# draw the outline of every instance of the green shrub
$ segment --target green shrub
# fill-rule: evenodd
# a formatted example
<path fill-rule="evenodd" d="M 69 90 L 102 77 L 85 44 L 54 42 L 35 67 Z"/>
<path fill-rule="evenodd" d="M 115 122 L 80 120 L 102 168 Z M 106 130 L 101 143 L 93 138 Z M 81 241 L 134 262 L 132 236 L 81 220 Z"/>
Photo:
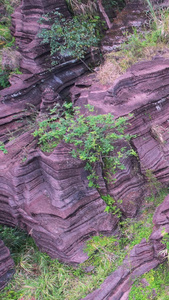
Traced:
<path fill-rule="evenodd" d="M 0 69 L 0 90 L 9 86 L 10 86 L 10 84 L 8 80 L 9 78 L 9 72 L 5 71 Z"/>
<path fill-rule="evenodd" d="M 71 145 L 71 154 L 74 158 L 78 158 L 86 162 L 85 169 L 90 173 L 87 177 L 89 181 L 89 187 L 96 186 L 94 187 L 99 187 L 97 183 L 98 179 L 97 170 L 99 166 L 105 171 L 105 179 L 108 179 L 109 172 L 115 173 L 119 169 L 123 170 L 125 168 L 122 162 L 123 158 L 129 155 L 137 155 L 130 146 L 129 142 L 132 136 L 124 132 L 128 124 L 128 117 L 121 117 L 116 119 L 110 113 L 102 115 L 94 115 L 94 107 L 86 104 L 86 114 L 81 114 L 79 108 L 75 106 L 73 114 L 65 110 L 65 116 L 58 119 L 58 115 L 54 114 L 49 118 L 38 123 L 38 128 L 33 135 L 39 139 L 39 143 L 43 151 L 50 151 L 57 146 L 60 141 L 63 141 Z M 65 106 L 70 109 L 71 104 Z M 123 145 L 120 148 L 119 142 Z"/>
<path fill-rule="evenodd" d="M 121 212 L 119 208 L 117 207 L 115 199 L 108 194 L 109 195 L 106 195 L 102 196 L 102 198 L 106 204 L 107 205 L 105 209 L 105 212 L 109 213 L 110 212 L 115 215 L 119 218 L 121 217 Z M 121 201 L 118 201 L 118 203 L 121 203 Z"/>
<path fill-rule="evenodd" d="M 91 51 L 92 46 L 97 48 L 100 37 L 100 30 L 99 32 L 100 26 L 98 26 L 100 19 L 97 15 L 92 19 L 84 15 L 76 16 L 72 19 L 66 19 L 59 13 L 55 11 L 55 18 L 53 19 L 46 15 L 41 18 L 40 22 L 45 23 L 46 21 L 51 22 L 51 28 L 47 29 L 43 28 L 38 36 L 43 39 L 41 43 L 50 43 L 51 54 L 53 57 L 54 63 L 59 63 L 59 55 L 64 57 L 71 56 L 78 59 L 83 59 L 87 51 Z M 53 55 L 57 56 L 55 57 Z"/>

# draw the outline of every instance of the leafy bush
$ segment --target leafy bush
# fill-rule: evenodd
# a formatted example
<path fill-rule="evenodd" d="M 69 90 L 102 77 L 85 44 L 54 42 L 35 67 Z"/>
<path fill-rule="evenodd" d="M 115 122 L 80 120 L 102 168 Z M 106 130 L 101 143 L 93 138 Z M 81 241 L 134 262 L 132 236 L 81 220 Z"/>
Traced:
<path fill-rule="evenodd" d="M 119 218 L 121 217 L 121 212 L 119 208 L 117 207 L 115 199 L 108 194 L 109 195 L 103 195 L 102 198 L 106 204 L 107 205 L 105 209 L 105 212 L 109 213 L 110 212 L 115 215 Z M 121 203 L 120 199 L 118 202 L 119 203 Z"/>
<path fill-rule="evenodd" d="M 78 106 L 74 108 L 74 115 L 67 111 L 65 111 L 65 116 L 58 119 L 58 115 L 54 114 L 49 118 L 38 123 L 39 127 L 33 135 L 39 138 L 39 143 L 43 151 L 50 151 L 57 146 L 60 141 L 63 141 L 71 145 L 71 154 L 74 158 L 78 158 L 86 162 L 85 168 L 90 174 L 88 177 L 89 183 L 89 187 L 93 186 L 98 187 L 97 181 L 98 179 L 97 170 L 100 165 L 105 172 L 105 178 L 108 178 L 108 171 L 115 173 L 117 169 L 123 169 L 125 168 L 122 162 L 123 158 L 129 155 L 137 155 L 131 147 L 130 148 L 129 142 L 132 136 L 124 132 L 128 124 L 127 122 L 128 118 L 126 117 L 121 117 L 115 120 L 114 116 L 109 113 L 104 115 L 93 115 L 94 107 L 86 104 L 86 114 L 81 114 Z M 72 104 L 69 104 L 65 107 L 70 108 Z M 120 142 L 122 146 L 120 148 L 119 143 Z"/>
<path fill-rule="evenodd" d="M 43 39 L 41 43 L 50 43 L 51 55 L 57 54 L 57 58 L 55 59 L 54 63 L 58 63 L 59 54 L 64 57 L 71 56 L 75 58 L 80 59 L 84 58 L 86 52 L 91 50 L 91 47 L 97 47 L 99 40 L 99 29 L 98 25 L 99 21 L 99 17 L 96 16 L 95 18 L 91 19 L 84 15 L 78 16 L 76 16 L 72 19 L 66 20 L 59 12 L 54 12 L 55 16 L 54 20 L 47 15 L 46 15 L 41 18 L 41 22 L 45 22 L 48 21 L 52 24 L 50 29 L 43 28 L 38 36 Z"/>
<path fill-rule="evenodd" d="M 5 71 L 0 69 L 0 89 L 6 88 L 6 87 L 10 86 L 10 84 L 8 80 L 9 78 L 9 73 Z"/>

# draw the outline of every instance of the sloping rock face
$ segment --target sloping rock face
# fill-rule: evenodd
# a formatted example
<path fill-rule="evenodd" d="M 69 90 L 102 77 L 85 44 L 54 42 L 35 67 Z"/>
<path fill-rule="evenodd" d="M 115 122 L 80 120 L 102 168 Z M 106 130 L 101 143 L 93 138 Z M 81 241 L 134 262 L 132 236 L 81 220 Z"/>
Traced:
<path fill-rule="evenodd" d="M 155 257 L 154 252 L 154 247 L 144 239 L 137 245 L 131 250 L 130 255 L 125 258 L 121 267 L 111 274 L 104 282 L 99 289 L 98 289 L 93 292 L 83 299 L 90 300 L 96 299 L 99 300 L 128 300 L 130 289 L 133 281 L 139 276 L 140 276 L 154 268 L 158 266 L 161 261 L 162 263 L 162 257 L 160 261 L 159 257 Z"/>
<path fill-rule="evenodd" d="M 8 143 L 8 155 L 0 153 L 2 162 L 1 166 L 2 170 L 1 195 L 1 206 L 0 219 L 1 223 L 8 225 L 17 225 L 22 228 L 27 230 L 32 236 L 41 250 L 47 252 L 51 257 L 58 258 L 62 261 L 76 263 L 84 261 L 88 256 L 83 252 L 84 241 L 92 235 L 102 233 L 111 234 L 117 225 L 117 218 L 110 215 L 104 212 L 105 204 L 98 192 L 94 189 L 89 189 L 84 168 L 84 164 L 80 161 L 74 160 L 70 155 L 70 148 L 63 144 L 59 145 L 52 154 L 47 154 L 43 153 L 39 150 L 26 150 L 28 146 L 32 144 L 33 138 L 29 132 L 23 135 L 16 140 Z M 23 149 L 29 152 L 22 152 Z"/>
<path fill-rule="evenodd" d="M 112 24 L 112 27 L 107 31 L 105 36 L 102 41 L 101 45 L 102 51 L 106 53 L 109 52 L 114 51 L 118 51 L 120 48 L 122 43 L 126 42 L 128 33 L 129 33 L 133 32 L 133 28 L 134 28 L 139 32 L 144 31 L 145 27 L 149 29 L 150 22 L 149 13 L 150 9 L 147 4 L 146 6 L 146 1 L 140 0 L 134 0 L 130 1 L 126 1 L 126 5 L 124 9 L 119 13 Z M 155 9 L 160 7 L 161 9 L 166 8 L 168 8 L 168 1 L 162 0 L 151 0 L 152 5 L 153 3 L 154 9 Z"/>
<path fill-rule="evenodd" d="M 83 253 L 84 241 L 92 235 L 99 233 L 112 233 L 115 229 L 118 221 L 115 217 L 104 213 L 105 205 L 98 192 L 94 189 L 89 189 L 83 162 L 73 159 L 70 154 L 70 149 L 66 144 L 61 144 L 51 153 L 43 153 L 36 148 L 36 142 L 30 132 L 26 132 L 7 144 L 8 155 L 1 152 L 1 214 L 1 223 L 8 225 L 18 225 L 28 231 L 33 237 L 41 250 L 45 251 L 53 257 L 58 257 L 61 261 L 80 262 L 85 260 L 87 255 Z M 122 200 L 120 207 L 125 216 L 130 217 L 136 214 L 141 204 L 147 182 L 145 174 L 146 170 L 151 169 L 161 183 L 168 183 L 168 133 L 167 124 L 169 106 L 168 102 L 169 88 L 168 76 L 169 60 L 162 59 L 144 63 L 137 64 L 116 82 L 113 87 L 107 86 L 101 86 L 99 82 L 95 82 L 90 88 L 91 77 L 87 77 L 85 84 L 85 78 L 77 83 L 74 89 L 74 97 L 76 105 L 90 104 L 95 106 L 99 113 L 111 112 L 117 117 L 133 112 L 128 131 L 138 136 L 132 141 L 132 145 L 138 154 L 138 158 L 129 157 L 124 162 L 126 169 L 115 174 L 116 179 L 115 183 L 106 183 L 100 179 L 101 186 L 117 200 Z M 83 89 L 81 86 L 83 80 Z"/>
<path fill-rule="evenodd" d="M 1 123 L 0 136 L 2 141 L 7 141 L 7 133 L 12 132 L 22 127 L 28 122 L 24 119 L 31 116 L 30 106 L 35 108 L 35 110 L 39 110 L 44 93 L 46 93 L 46 89 L 50 89 L 53 94 L 53 102 L 58 102 L 58 96 L 61 103 L 66 95 L 67 97 L 69 87 L 74 84 L 75 80 L 87 70 L 86 66 L 80 61 L 68 57 L 62 58 L 61 63 L 54 67 L 51 66 L 51 62 L 49 44 L 42 45 L 41 41 L 38 37 L 38 34 L 44 25 L 37 23 L 42 15 L 57 10 L 66 18 L 70 17 L 65 0 L 56 1 L 52 0 L 47 1 L 43 0 L 36 1 L 36 4 L 28 0 L 23 0 L 20 5 L 16 10 L 12 17 L 12 32 L 16 40 L 16 45 L 21 56 L 20 59 L 20 67 L 23 74 L 19 74 L 13 75 L 10 79 L 11 86 L 1 91 L 0 92 L 0 98 L 1 106 L 0 113 Z M 90 52 L 85 57 L 86 64 L 87 63 L 92 60 Z M 22 119 L 22 124 L 17 122 Z"/>
<path fill-rule="evenodd" d="M 4 243 L 0 239 L 0 290 L 4 288 L 7 283 L 11 278 L 14 273 L 14 262 L 10 256 L 10 253 L 7 247 L 5 247 Z"/>
<path fill-rule="evenodd" d="M 96 299 L 99 300 L 128 300 L 130 289 L 134 280 L 139 276 L 140 276 L 154 268 L 164 261 L 167 256 L 167 252 L 168 251 L 164 252 L 165 246 L 161 241 L 164 235 L 164 232 L 169 234 L 169 194 L 164 200 L 162 204 L 156 209 L 153 219 L 154 226 L 153 231 L 150 237 L 148 243 L 144 238 L 139 245 L 134 246 L 130 253 L 124 260 L 122 265 L 106 279 L 99 289 L 90 294 L 83 299 L 90 300 Z"/>
<path fill-rule="evenodd" d="M 101 85 L 93 76 L 81 79 L 72 90 L 74 105 L 81 106 L 88 104 L 94 105 L 98 113 L 105 113 L 110 112 L 116 117 L 128 115 L 129 113 L 133 114 L 129 122 L 128 131 L 137 136 L 132 141 L 132 146 L 138 154 L 138 159 L 132 158 L 125 161 L 126 169 L 115 174 L 117 181 L 113 184 L 107 184 L 108 193 L 112 195 L 116 200 L 120 199 L 124 201 L 120 208 L 126 216 L 133 216 L 140 205 L 140 201 L 143 197 L 143 189 L 146 190 L 146 170 L 151 170 L 152 172 L 161 183 L 168 183 L 169 179 L 168 175 L 169 171 L 168 159 L 169 141 L 168 125 L 169 93 L 169 82 L 168 78 L 169 66 L 169 60 L 160 58 L 151 61 L 137 64 L 129 70 L 115 82 L 113 88 L 109 85 Z M 83 81 L 83 89 L 81 86 Z"/>
<path fill-rule="evenodd" d="M 69 147 L 63 144 L 58 146 L 52 154 L 43 153 L 38 149 L 31 133 L 36 126 L 35 119 L 30 117 L 32 112 L 29 108 L 28 101 L 36 107 L 40 106 L 42 111 L 51 103 L 61 100 L 51 87 L 52 82 L 50 77 L 47 86 L 47 81 L 44 82 L 42 96 L 42 85 L 37 83 L 34 87 L 29 84 L 10 99 L 9 94 L 3 97 L 3 101 L 1 105 L 1 135 L 4 140 L 10 138 L 6 134 L 7 130 L 11 132 L 20 128 L 16 137 L 11 135 L 12 140 L 7 144 L 8 154 L 6 155 L 1 152 L 1 210 L 0 217 L 1 223 L 8 225 L 18 225 L 28 231 L 36 241 L 40 249 L 55 257 L 67 262 L 83 262 L 87 257 L 83 252 L 84 241 L 93 234 L 100 233 L 112 233 L 116 228 L 118 218 L 107 215 L 104 211 L 105 205 L 98 192 L 94 188 L 89 190 L 83 163 L 72 158 L 69 153 Z M 128 131 L 138 136 L 132 141 L 132 145 L 138 154 L 138 158 L 130 157 L 124 160 L 126 169 L 115 174 L 116 182 L 106 183 L 100 173 L 100 184 L 103 190 L 108 192 L 116 200 L 123 200 L 119 206 L 123 214 L 127 217 L 131 217 L 136 214 L 141 204 L 147 182 L 145 174 L 146 170 L 150 168 L 160 182 L 168 183 L 168 132 L 167 128 L 169 84 L 168 79 L 169 61 L 162 58 L 154 61 L 137 64 L 115 82 L 113 86 L 103 86 L 91 76 L 80 79 L 75 86 L 73 100 L 75 104 L 81 106 L 88 103 L 95 106 L 98 113 L 104 113 L 111 112 L 116 117 L 133 113 Z M 66 82 L 62 66 L 58 66 L 58 70 Z M 27 126 L 22 132 L 24 125 L 31 122 L 31 127 Z M 35 117 L 37 116 L 37 111 L 34 111 Z M 53 86 L 57 85 L 55 80 Z"/>
<path fill-rule="evenodd" d="M 105 52 L 109 52 L 119 50 L 120 47 L 122 43 L 126 41 L 126 34 L 133 31 L 133 27 L 140 31 L 143 26 L 148 26 L 149 22 L 147 15 L 145 11 L 146 7 L 144 1 L 140 0 L 134 0 L 130 1 L 126 1 L 127 3 L 125 7 L 117 17 L 114 21 L 112 25 L 112 28 L 107 31 L 105 36 L 102 41 L 102 51 Z"/>
<path fill-rule="evenodd" d="M 39 20 L 42 15 L 56 11 L 56 10 L 60 13 L 66 18 L 70 17 L 65 1 L 63 0 L 56 1 L 52 0 L 47 1 L 45 0 L 38 0 L 34 3 L 30 0 L 22 0 L 21 4 L 15 12 L 12 17 L 12 26 L 11 30 L 16 39 L 16 44 L 20 53 L 22 54 L 22 60 L 20 66 L 23 71 L 34 74 L 42 72 L 47 69 L 45 67 L 50 67 L 49 46 L 41 45 L 37 34 L 40 30 L 42 28 L 42 24 L 39 24 Z"/>
<path fill-rule="evenodd" d="M 65 262 L 78 263 L 83 261 L 88 257 L 83 251 L 84 242 L 91 236 L 99 233 L 112 234 L 116 229 L 118 218 L 104 212 L 105 205 L 97 190 L 88 188 L 87 176 L 83 162 L 71 158 L 69 145 L 61 144 L 51 153 L 44 153 L 38 149 L 37 144 L 32 135 L 32 131 L 36 128 L 36 120 L 39 108 L 43 112 L 54 103 L 63 101 L 61 97 L 67 87 L 71 85 L 77 77 L 84 72 L 84 68 L 80 63 L 76 65 L 74 60 L 65 62 L 48 73 L 44 60 L 46 49 L 42 49 L 43 55 L 39 55 L 39 45 L 36 37 L 37 29 L 29 32 L 28 23 L 30 28 L 42 13 L 48 11 L 48 6 L 62 7 L 63 12 L 67 14 L 64 2 L 38 1 L 35 9 L 30 1 L 23 1 L 21 6 L 14 15 L 13 27 L 19 47 L 23 57 L 21 64 L 24 74 L 17 77 L 17 84 L 13 83 L 11 87 L 1 92 L 0 123 L 0 135 L 2 141 L 9 141 L 6 146 L 9 154 L 0 153 L 1 164 L 0 169 L 0 223 L 12 226 L 16 225 L 26 230 L 35 240 L 40 249 L 47 252 L 51 256 Z M 169 60 L 161 58 L 149 62 L 145 62 L 135 65 L 112 85 L 103 86 L 92 76 L 81 78 L 77 83 L 72 91 L 74 104 L 82 107 L 88 103 L 95 106 L 98 113 L 105 113 L 110 112 L 116 117 L 133 113 L 128 131 L 137 136 L 132 142 L 132 147 L 138 152 L 138 158 L 130 157 L 124 160 L 126 169 L 115 174 L 116 180 L 111 183 L 105 182 L 100 171 L 100 186 L 117 200 L 123 200 L 119 206 L 124 216 L 131 217 L 136 214 L 141 204 L 147 182 L 145 174 L 147 169 L 151 169 L 159 181 L 167 184 L 169 180 L 168 152 L 169 148 L 168 120 L 169 102 Z M 143 256 L 145 252 L 150 253 L 151 268 L 159 263 L 159 259 L 153 257 L 153 248 L 143 240 L 141 245 Z M 23 43 L 18 43 L 21 38 Z M 33 13 L 34 18 L 30 19 Z M 134 251 L 138 252 L 137 247 Z"/>

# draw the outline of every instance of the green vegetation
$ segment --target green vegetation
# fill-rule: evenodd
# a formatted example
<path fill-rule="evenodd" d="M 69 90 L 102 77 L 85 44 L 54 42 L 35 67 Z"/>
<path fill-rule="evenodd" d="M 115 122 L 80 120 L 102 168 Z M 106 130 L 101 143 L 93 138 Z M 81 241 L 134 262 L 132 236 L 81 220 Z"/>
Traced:
<path fill-rule="evenodd" d="M 3 9 L 4 9 L 2 17 L 0 14 L 0 90 L 10 86 L 9 80 L 9 76 L 10 78 L 12 72 L 16 73 L 16 72 L 19 67 L 17 59 L 18 54 L 19 55 L 15 49 L 15 39 L 11 34 L 10 30 L 11 22 L 11 15 L 16 7 L 20 4 L 21 0 L 0 0 L 0 4 Z"/>
<path fill-rule="evenodd" d="M 161 184 L 156 178 L 152 171 L 153 170 L 147 169 L 145 173 L 147 182 L 147 186 L 150 191 L 150 200 L 154 198 L 153 196 L 158 195 L 161 189 Z"/>
<path fill-rule="evenodd" d="M 129 297 L 129 300 L 149 300 L 147 299 L 154 300 L 168 300 L 169 298 L 169 267 L 167 262 L 158 267 L 158 268 L 147 273 L 143 275 L 139 278 L 135 280 L 135 282 L 132 287 Z"/>
<path fill-rule="evenodd" d="M 98 1 L 96 0 L 97 1 L 87 0 L 89 1 L 81 0 L 66 0 L 66 1 L 71 12 L 76 15 L 83 14 L 98 15 L 99 13 Z M 115 10 L 123 8 L 125 4 L 125 1 L 123 0 L 102 0 L 103 8 L 104 6 L 106 11 L 117 9 Z"/>
<path fill-rule="evenodd" d="M 2 17 L 0 14 L 0 47 L 8 43 L 12 40 L 12 37 L 10 33 L 10 29 L 9 29 L 11 25 L 11 15 L 13 12 L 15 7 L 17 7 L 20 3 L 22 1 L 18 0 L 0 0 L 0 4 L 4 9 Z"/>
<path fill-rule="evenodd" d="M 5 147 L 4 143 L 1 141 L 0 142 L 0 151 L 1 151 L 5 154 L 9 153 L 8 152 Z"/>
<path fill-rule="evenodd" d="M 53 260 L 45 254 L 39 252 L 31 237 L 26 236 L 24 232 L 9 228 L 0 228 L 0 237 L 4 239 L 8 247 L 13 247 L 10 248 L 16 263 L 16 274 L 11 282 L 1 293 L 0 300 L 16 300 L 20 299 L 29 300 L 33 297 L 37 300 L 78 300 L 84 297 L 89 293 L 100 286 L 100 285 L 110 273 L 117 269 L 134 245 L 138 244 L 144 238 L 148 239 L 151 233 L 153 224 L 152 218 L 155 207 L 148 208 L 144 207 L 142 213 L 138 219 L 127 219 L 120 223 L 119 228 L 119 235 L 107 237 L 103 236 L 96 236 L 87 242 L 85 249 L 89 257 L 87 261 L 76 268 L 59 263 L 57 260 Z M 163 265 L 153 272 L 153 269 L 149 275 L 145 275 L 147 281 L 152 278 L 153 288 L 158 286 L 158 293 L 165 294 L 164 284 L 168 285 L 168 273 L 165 271 L 167 266 Z M 161 190 L 158 197 L 154 199 L 156 204 L 160 204 L 168 193 L 168 190 Z M 141 299 L 148 300 L 149 298 L 129 298 L 133 300 Z M 131 295 L 139 295 L 139 292 L 133 292 Z M 160 278 L 163 278 L 164 282 L 162 283 Z M 157 298 L 159 300 L 168 298 Z M 143 289 L 140 292 L 142 296 Z"/>
<path fill-rule="evenodd" d="M 9 73 L 8 72 L 1 69 L 0 70 L 0 90 L 1 88 L 5 88 L 9 86 L 10 86 L 10 84 L 8 80 L 9 78 Z"/>
<path fill-rule="evenodd" d="M 53 57 L 53 64 L 59 63 L 61 58 L 59 59 L 60 56 L 64 57 L 71 56 L 78 59 L 83 59 L 86 53 L 92 49 L 93 47 L 97 47 L 98 45 L 100 34 L 99 30 L 100 18 L 97 16 L 91 18 L 85 15 L 78 16 L 74 16 L 74 18 L 70 19 L 65 19 L 57 10 L 54 14 L 55 16 L 54 20 L 47 15 L 40 19 L 42 23 L 47 21 L 51 22 L 51 29 L 42 29 L 40 33 L 39 32 L 39 37 L 43 39 L 41 43 L 50 43 L 51 54 Z"/>
<path fill-rule="evenodd" d="M 102 195 L 102 198 L 107 205 L 105 209 L 105 212 L 109 213 L 110 212 L 115 215 L 119 218 L 121 217 L 121 212 L 119 208 L 117 206 L 115 199 L 109 195 Z M 116 202 L 120 203 L 123 201 L 120 200 Z"/>
<path fill-rule="evenodd" d="M 28 237 L 27 233 L 24 231 L 17 228 L 9 227 L 0 225 L 0 239 L 2 239 L 5 244 L 10 250 L 12 257 L 17 265 L 20 261 L 20 258 L 19 253 L 25 250 L 25 248 L 27 244 L 32 245 L 34 245 L 32 238 Z"/>
<path fill-rule="evenodd" d="M 96 16 L 101 16 L 101 18 L 104 18 L 107 28 L 111 28 L 112 24 L 109 18 L 109 13 L 111 18 L 112 17 L 110 12 L 111 12 L 122 9 L 125 5 L 125 0 L 93 0 L 95 1 L 89 0 L 66 0 L 69 10 L 75 15 L 86 15 L 90 18 Z"/>
<path fill-rule="evenodd" d="M 124 132 L 128 124 L 128 117 L 122 117 L 115 119 L 113 115 L 109 114 L 101 115 L 94 115 L 94 107 L 86 104 L 86 113 L 81 115 L 79 107 L 75 107 L 73 114 L 66 110 L 64 117 L 58 118 L 58 114 L 53 114 L 47 119 L 40 122 L 39 121 L 38 128 L 33 135 L 39 139 L 39 143 L 43 151 L 50 151 L 57 146 L 59 142 L 63 141 L 71 145 L 70 153 L 74 158 L 78 158 L 86 162 L 85 168 L 89 173 L 88 177 L 90 187 L 94 186 L 99 188 L 97 183 L 98 179 L 98 168 L 101 167 L 104 172 L 106 181 L 108 180 L 109 172 L 115 173 L 118 168 L 122 170 L 125 168 L 122 162 L 122 159 L 130 155 L 136 155 L 135 151 L 130 146 L 129 142 L 132 136 Z M 71 108 L 72 104 L 65 104 L 67 109 Z M 121 142 L 121 148 L 117 142 Z"/>
<path fill-rule="evenodd" d="M 169 57 L 169 9 L 156 11 L 152 10 L 152 5 L 150 11 L 151 12 L 150 19 L 150 30 L 146 30 L 142 32 L 138 32 L 137 28 L 133 28 L 133 34 L 126 33 L 127 41 L 121 45 L 119 51 L 109 53 L 105 58 L 105 62 L 100 68 L 97 75 L 98 79 L 103 83 L 112 82 L 128 69 L 131 66 L 138 61 L 147 60 L 159 54 L 165 57 Z"/>
<path fill-rule="evenodd" d="M 94 49 L 98 47 L 103 31 L 106 29 L 105 24 L 110 28 L 111 27 L 111 23 L 107 14 L 104 7 L 109 11 L 110 9 L 122 7 L 124 6 L 124 0 L 117 1 L 113 0 L 105 1 L 95 1 L 67 0 L 68 7 L 73 15 L 71 19 L 65 19 L 64 16 L 57 11 L 52 14 L 46 14 L 40 19 L 40 23 L 45 24 L 45 28 L 40 31 L 39 36 L 42 40 L 43 44 L 49 43 L 53 64 L 57 64 L 64 60 L 64 58 L 71 56 L 77 59 L 83 60 L 85 56 L 88 52 L 92 52 Z M 46 28 L 46 24 L 50 24 L 50 28 Z M 104 17 L 104 22 L 100 16 Z"/>

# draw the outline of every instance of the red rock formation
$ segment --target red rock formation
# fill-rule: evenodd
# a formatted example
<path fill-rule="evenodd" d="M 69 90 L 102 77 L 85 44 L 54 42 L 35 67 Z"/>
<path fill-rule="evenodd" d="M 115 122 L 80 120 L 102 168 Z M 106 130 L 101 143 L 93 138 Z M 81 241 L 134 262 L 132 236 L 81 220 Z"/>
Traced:
<path fill-rule="evenodd" d="M 129 255 L 124 260 L 122 265 L 106 279 L 99 289 L 98 289 L 83 299 L 90 300 L 96 299 L 99 300 L 128 300 L 128 298 L 131 286 L 136 277 L 140 276 L 147 272 L 156 267 L 166 259 L 167 252 L 161 250 L 165 250 L 165 245 L 161 241 L 164 235 L 164 231 L 169 234 L 169 194 L 163 202 L 156 210 L 153 219 L 154 226 L 153 231 L 150 237 L 148 243 L 144 238 L 139 245 L 134 246 Z"/>
<path fill-rule="evenodd" d="M 10 253 L 7 247 L 6 248 L 4 244 L 0 239 L 0 290 L 3 289 L 8 282 L 10 280 L 14 273 L 14 263 L 11 257 L 10 258 Z"/>
<path fill-rule="evenodd" d="M 16 128 L 21 127 L 26 124 L 25 118 L 31 115 L 30 106 L 35 106 L 35 110 L 39 110 L 42 98 L 47 87 L 53 90 L 53 98 L 56 103 L 58 100 L 58 94 L 60 94 L 61 98 L 67 96 L 69 87 L 74 84 L 76 78 L 86 72 L 87 68 L 82 62 L 71 58 L 70 57 L 62 59 L 62 63 L 54 67 L 51 67 L 51 62 L 49 44 L 42 45 L 41 41 L 38 37 L 38 33 L 43 26 L 37 22 L 41 16 L 46 13 L 57 10 L 65 16 L 66 18 L 70 16 L 65 0 L 56 1 L 52 0 L 48 1 L 44 0 L 40 0 L 33 3 L 29 0 L 23 0 L 20 6 L 16 10 L 12 17 L 12 32 L 15 37 L 19 52 L 21 56 L 20 67 L 23 74 L 19 74 L 13 75 L 10 79 L 11 86 L 1 91 L 0 92 L 0 96 L 1 110 L 0 108 L 1 127 L 0 132 L 1 140 L 5 141 L 7 136 L 5 135 L 9 132 L 15 131 Z M 87 53 L 85 60 L 87 63 L 92 60 L 90 53 Z M 23 122 L 19 126 L 18 121 L 22 119 Z M 9 106 L 11 112 L 9 115 Z"/>
<path fill-rule="evenodd" d="M 37 6 L 33 7 L 31 1 L 23 1 L 21 6 L 14 15 L 13 31 L 23 57 L 22 62 L 23 75 L 18 75 L 17 83 L 1 92 L 0 119 L 0 134 L 2 141 L 9 141 L 7 145 L 8 154 L 0 153 L 1 166 L 0 171 L 0 223 L 8 225 L 17 225 L 27 230 L 33 237 L 41 250 L 66 262 L 82 262 L 87 258 L 83 251 L 84 241 L 94 234 L 99 233 L 111 234 L 115 229 L 118 221 L 116 217 L 104 213 L 105 205 L 97 190 L 88 188 L 88 184 L 83 162 L 72 158 L 68 146 L 61 143 L 52 153 L 43 153 L 38 149 L 31 133 L 37 125 L 34 120 L 39 108 L 45 111 L 48 100 L 52 104 L 60 100 L 61 93 L 74 82 L 76 78 L 84 72 L 84 67 L 79 63 L 75 64 L 74 60 L 66 62 L 54 68 L 51 72 L 47 71 L 45 63 L 43 64 L 47 49 L 43 49 L 40 56 L 36 35 L 39 25 L 33 29 L 34 23 L 42 13 L 55 5 L 62 5 L 63 12 L 66 14 L 64 1 L 56 2 L 37 1 Z M 131 157 L 123 161 L 127 169 L 116 173 L 116 183 L 106 183 L 100 174 L 101 187 L 117 200 L 122 200 L 120 207 L 125 216 L 134 216 L 137 212 L 143 199 L 144 189 L 147 182 L 145 175 L 146 169 L 151 169 L 161 183 L 168 183 L 169 167 L 168 163 L 169 141 L 168 129 L 169 93 L 169 82 L 168 78 L 169 66 L 169 60 L 162 58 L 135 65 L 122 76 L 111 86 L 103 86 L 92 77 L 83 78 L 75 85 L 73 101 L 78 105 L 89 104 L 94 105 L 99 113 L 111 112 L 116 117 L 133 113 L 130 122 L 129 132 L 138 136 L 131 142 L 138 155 L 138 159 Z M 154 255 L 152 246 L 142 241 L 142 253 L 133 268 L 133 272 L 140 274 L 158 264 L 159 260 Z M 150 263 L 147 268 L 142 260 L 145 255 Z M 135 247 L 131 255 L 137 251 L 139 247 Z M 9 134 L 16 139 L 10 141 Z M 125 281 L 122 291 L 126 292 Z M 123 273 L 123 268 L 116 272 Z M 29 104 L 34 105 L 33 111 Z M 128 272 L 124 277 L 128 279 Z M 46 98 L 48 93 L 50 99 Z M 18 43 L 21 38 L 22 43 Z"/>
<path fill-rule="evenodd" d="M 101 85 L 97 80 L 92 84 L 94 77 L 88 77 L 85 83 L 85 78 L 80 79 L 72 90 L 73 96 L 73 100 L 77 106 L 87 104 L 94 105 L 99 113 L 104 113 L 111 112 L 115 117 L 124 116 L 132 112 L 133 116 L 130 120 L 130 125 L 127 130 L 138 137 L 132 140 L 132 144 L 138 155 L 138 159 L 132 158 L 126 161 L 126 170 L 119 172 L 115 175 L 117 179 L 115 183 L 107 185 L 108 191 L 114 198 L 123 200 L 122 209 L 125 215 L 130 216 L 136 212 L 143 194 L 142 189 L 146 180 L 145 174 L 147 169 L 152 170 L 158 180 L 163 183 L 169 183 L 169 173 L 168 155 L 169 145 L 168 122 L 169 98 L 169 79 L 168 81 L 169 60 L 160 58 L 147 62 L 138 63 L 116 81 L 112 87 L 107 85 Z M 80 86 L 83 81 L 83 88 Z"/>
<path fill-rule="evenodd" d="M 45 154 L 38 150 L 27 151 L 27 145 L 31 144 L 33 137 L 26 133 L 18 138 L 18 142 L 12 141 L 8 146 L 8 154 L 6 155 L 1 152 L 1 161 L 5 161 L 2 165 L 4 182 L 1 183 L 1 195 L 5 198 L 6 202 L 1 204 L 1 222 L 7 225 L 12 225 L 16 224 L 25 229 L 31 234 L 42 251 L 47 252 L 51 256 L 67 262 L 81 262 L 87 257 L 83 252 L 84 241 L 90 236 L 99 233 L 111 233 L 116 226 L 117 222 L 117 218 L 110 215 L 109 216 L 104 212 L 105 204 L 96 190 L 88 188 L 88 185 L 83 163 L 72 158 L 69 153 L 69 147 L 62 145 L 58 146 L 52 154 Z M 25 153 L 20 150 L 25 148 Z"/>
<path fill-rule="evenodd" d="M 140 244 L 137 245 L 131 250 L 130 255 L 125 258 L 121 267 L 111 274 L 104 282 L 99 289 L 96 290 L 83 299 L 87 300 L 91 300 L 95 299 L 100 300 L 128 300 L 129 293 L 133 280 L 137 277 L 149 271 L 153 268 L 157 267 L 162 260 L 158 258 L 154 257 L 154 249 L 152 244 L 148 243 L 143 239 Z"/>
<path fill-rule="evenodd" d="M 147 26 L 149 21 L 145 12 L 145 7 L 146 7 L 142 0 L 133 0 L 131 1 L 126 1 L 127 3 L 125 7 L 117 17 L 114 21 L 111 28 L 107 31 L 105 36 L 102 41 L 102 50 L 103 52 L 107 52 L 119 50 L 120 47 L 122 43 L 126 41 L 126 33 L 128 32 L 132 32 L 134 26 L 139 32 L 143 26 Z"/>

